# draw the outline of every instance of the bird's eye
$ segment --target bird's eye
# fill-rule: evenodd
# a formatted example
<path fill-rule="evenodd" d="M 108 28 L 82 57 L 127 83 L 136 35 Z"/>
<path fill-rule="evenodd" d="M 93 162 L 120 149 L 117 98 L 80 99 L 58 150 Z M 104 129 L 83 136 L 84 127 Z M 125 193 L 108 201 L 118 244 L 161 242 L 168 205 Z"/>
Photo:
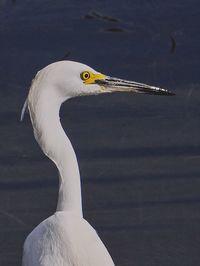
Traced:
<path fill-rule="evenodd" d="M 82 80 L 84 80 L 84 81 L 89 79 L 90 77 L 90 73 L 87 71 L 85 71 L 80 74 L 82 75 L 80 75 Z"/>

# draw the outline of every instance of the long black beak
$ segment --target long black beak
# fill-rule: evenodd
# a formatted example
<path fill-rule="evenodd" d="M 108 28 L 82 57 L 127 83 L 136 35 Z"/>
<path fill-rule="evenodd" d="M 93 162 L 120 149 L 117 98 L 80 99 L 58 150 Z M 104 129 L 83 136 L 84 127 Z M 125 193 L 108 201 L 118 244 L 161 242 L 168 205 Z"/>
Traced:
<path fill-rule="evenodd" d="M 94 82 L 102 87 L 103 87 L 104 92 L 129 92 L 142 93 L 156 95 L 160 95 L 171 96 L 175 95 L 175 93 L 161 88 L 148 85 L 142 83 L 138 83 L 133 81 L 129 81 L 117 78 L 113 78 L 108 76 L 106 76 L 105 79 L 98 79 Z"/>

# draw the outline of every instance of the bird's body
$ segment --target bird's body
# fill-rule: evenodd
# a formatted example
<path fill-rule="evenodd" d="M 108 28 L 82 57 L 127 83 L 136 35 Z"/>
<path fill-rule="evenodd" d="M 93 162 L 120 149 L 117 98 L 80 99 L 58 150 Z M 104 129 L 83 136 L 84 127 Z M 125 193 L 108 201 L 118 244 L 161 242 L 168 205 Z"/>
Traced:
<path fill-rule="evenodd" d="M 23 266 L 114 266 L 112 259 L 96 232 L 83 217 L 79 169 L 75 153 L 70 141 L 64 131 L 60 122 L 59 113 L 60 107 L 63 102 L 73 97 L 86 95 L 90 95 L 118 91 L 127 91 L 171 95 L 166 90 L 146 85 L 108 77 L 96 71 L 85 65 L 70 61 L 62 61 L 49 65 L 38 73 L 32 83 L 26 103 L 28 107 L 34 131 L 35 138 L 43 151 L 55 164 L 59 172 L 59 188 L 57 208 L 55 214 L 45 220 L 36 227 L 29 235 L 24 243 Z"/>
<path fill-rule="evenodd" d="M 100 266 L 104 265 L 109 266 L 113 266 L 114 264 L 106 248 L 91 225 L 84 219 L 66 211 L 59 211 L 38 225 L 27 238 L 24 247 L 24 254 L 23 265 L 30 266 L 46 265 L 53 266 Z"/>

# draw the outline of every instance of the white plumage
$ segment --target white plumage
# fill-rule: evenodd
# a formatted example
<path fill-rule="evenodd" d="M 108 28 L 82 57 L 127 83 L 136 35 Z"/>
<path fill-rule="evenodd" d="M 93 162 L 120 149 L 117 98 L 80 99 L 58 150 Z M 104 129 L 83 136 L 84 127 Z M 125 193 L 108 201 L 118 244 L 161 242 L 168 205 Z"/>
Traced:
<path fill-rule="evenodd" d="M 60 123 L 59 114 L 60 107 L 63 102 L 70 98 L 78 96 L 89 95 L 119 91 L 138 92 L 145 93 L 171 95 L 173 94 L 166 90 L 142 84 L 109 77 L 97 72 L 86 65 L 70 61 L 62 61 L 50 65 L 38 72 L 32 83 L 27 99 L 25 103 L 28 107 L 33 127 L 35 138 L 43 151 L 55 164 L 59 172 L 59 191 L 57 207 L 55 214 L 45 220 L 36 227 L 29 235 L 24 243 L 23 266 L 113 266 L 114 264 L 106 248 L 95 231 L 83 217 L 82 210 L 80 179 L 78 164 L 74 150 Z M 22 119 L 25 109 L 23 107 L 22 114 Z"/>
<path fill-rule="evenodd" d="M 50 266 L 80 266 L 99 266 L 106 265 L 110 266 L 114 264 L 107 250 L 102 242 L 96 232 L 86 220 L 67 211 L 57 211 L 54 215 L 50 217 L 37 226 L 27 238 L 25 242 L 24 248 L 23 265 L 30 266 L 28 265 L 35 266 L 41 265 Z"/>

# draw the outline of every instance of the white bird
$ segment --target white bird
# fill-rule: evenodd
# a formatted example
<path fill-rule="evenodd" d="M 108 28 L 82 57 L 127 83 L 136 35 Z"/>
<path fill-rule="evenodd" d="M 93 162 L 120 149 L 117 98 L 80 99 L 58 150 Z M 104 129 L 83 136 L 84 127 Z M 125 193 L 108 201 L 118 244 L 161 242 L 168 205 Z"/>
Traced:
<path fill-rule="evenodd" d="M 43 151 L 55 164 L 59 172 L 59 191 L 57 207 L 55 214 L 40 223 L 27 237 L 24 244 L 23 258 L 22 265 L 25 266 L 113 266 L 114 264 L 112 259 L 103 243 L 91 225 L 83 218 L 80 179 L 78 164 L 74 150 L 60 123 L 59 114 L 60 107 L 63 102 L 73 97 L 79 96 L 99 94 L 118 91 L 137 92 L 155 94 L 174 95 L 167 90 L 138 83 L 109 77 L 98 72 L 86 65 L 71 61 L 61 61 L 49 65 L 37 73 L 31 85 L 28 97 L 22 110 L 22 120 L 27 105 L 30 114 L 35 138 Z"/>

